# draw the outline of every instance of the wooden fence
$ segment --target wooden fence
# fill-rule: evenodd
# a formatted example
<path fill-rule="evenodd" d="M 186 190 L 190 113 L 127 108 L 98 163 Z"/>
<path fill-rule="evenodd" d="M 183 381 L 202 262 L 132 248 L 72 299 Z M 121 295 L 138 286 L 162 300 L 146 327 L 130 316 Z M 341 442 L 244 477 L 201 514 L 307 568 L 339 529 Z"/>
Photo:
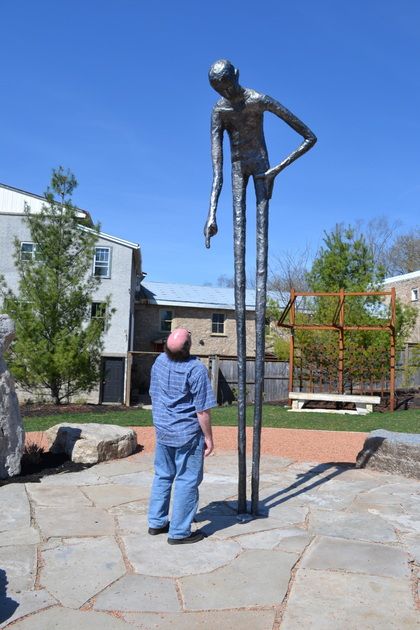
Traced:
<path fill-rule="evenodd" d="M 217 391 L 217 399 L 219 404 L 230 403 L 234 401 L 237 397 L 238 388 L 237 371 L 237 362 L 236 358 L 230 358 L 213 356 L 209 358 L 209 371 L 214 391 Z M 265 364 L 264 389 L 264 402 L 275 402 L 288 399 L 288 362 L 268 359 L 266 359 Z M 255 361 L 249 358 L 246 362 L 246 402 L 250 403 L 254 402 L 255 394 Z"/>
<path fill-rule="evenodd" d="M 198 357 L 208 368 L 214 391 L 217 392 L 217 400 L 219 404 L 230 403 L 236 399 L 238 390 L 237 371 L 237 359 L 233 357 L 207 356 L 202 355 Z M 148 393 L 150 382 L 150 373 L 152 365 L 159 353 L 137 351 L 130 353 L 129 368 L 130 373 L 127 388 L 130 392 L 130 404 L 151 403 Z M 266 359 L 265 366 L 264 391 L 264 402 L 272 402 L 287 400 L 288 396 L 288 362 L 280 361 L 273 359 Z M 247 394 L 246 401 L 251 404 L 254 400 L 255 388 L 255 362 L 251 358 L 247 360 L 246 372 Z"/>

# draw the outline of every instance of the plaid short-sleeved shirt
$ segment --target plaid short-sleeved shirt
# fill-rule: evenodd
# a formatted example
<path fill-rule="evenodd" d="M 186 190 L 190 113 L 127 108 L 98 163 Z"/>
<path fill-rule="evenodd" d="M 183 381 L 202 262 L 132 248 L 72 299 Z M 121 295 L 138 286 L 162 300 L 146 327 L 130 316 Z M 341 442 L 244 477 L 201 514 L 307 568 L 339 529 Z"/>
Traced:
<path fill-rule="evenodd" d="M 183 446 L 202 430 L 198 422 L 197 413 L 217 406 L 206 368 L 197 358 L 191 357 L 185 361 L 173 361 L 164 353 L 159 355 L 152 367 L 150 388 L 149 392 L 152 400 L 152 411 L 157 441 L 163 444 L 176 447 Z"/>

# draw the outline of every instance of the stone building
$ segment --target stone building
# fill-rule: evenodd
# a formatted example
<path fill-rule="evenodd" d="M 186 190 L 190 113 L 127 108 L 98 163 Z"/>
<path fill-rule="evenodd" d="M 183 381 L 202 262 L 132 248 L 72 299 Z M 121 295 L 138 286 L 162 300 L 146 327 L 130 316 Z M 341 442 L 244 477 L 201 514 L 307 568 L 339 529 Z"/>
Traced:
<path fill-rule="evenodd" d="M 420 344 L 420 270 L 413 272 L 388 278 L 384 282 L 384 289 L 387 291 L 394 287 L 396 291 L 396 297 L 403 303 L 416 308 L 418 314 L 415 326 L 408 340 L 408 345 Z"/>
<path fill-rule="evenodd" d="M 164 343 L 171 330 L 181 326 L 192 332 L 192 354 L 204 356 L 216 355 L 227 356 L 236 356 L 236 327 L 233 289 L 182 284 L 173 284 L 143 281 L 141 285 L 135 309 L 135 346 L 137 351 L 163 352 Z M 246 302 L 247 354 L 251 357 L 255 357 L 255 325 L 254 321 L 255 301 L 255 291 L 249 290 L 246 293 Z"/>
<path fill-rule="evenodd" d="M 192 332 L 192 353 L 200 358 L 205 364 L 209 366 L 209 357 L 214 356 L 235 361 L 237 354 L 237 344 L 234 297 L 234 288 L 226 288 L 142 281 L 136 304 L 135 331 L 134 343 L 137 352 L 133 354 L 132 386 L 131 384 L 132 402 L 148 402 L 147 394 L 150 380 L 150 369 L 158 353 L 163 351 L 165 341 L 172 329 L 183 326 Z M 247 356 L 251 361 L 255 356 L 255 290 L 247 290 L 246 297 Z"/>

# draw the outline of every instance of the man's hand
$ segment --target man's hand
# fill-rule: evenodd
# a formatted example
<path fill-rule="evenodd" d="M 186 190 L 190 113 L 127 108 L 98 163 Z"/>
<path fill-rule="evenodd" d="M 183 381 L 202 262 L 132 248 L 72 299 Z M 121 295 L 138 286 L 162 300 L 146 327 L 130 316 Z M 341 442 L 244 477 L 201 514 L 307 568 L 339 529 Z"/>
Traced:
<path fill-rule="evenodd" d="M 204 457 L 206 457 L 210 455 L 213 451 L 214 449 L 214 445 L 212 437 L 205 437 L 205 444 Z"/>
<path fill-rule="evenodd" d="M 210 248 L 210 238 L 216 234 L 217 234 L 218 230 L 216 219 L 213 217 L 209 216 L 209 217 L 206 222 L 204 229 L 205 243 L 206 248 Z"/>
<path fill-rule="evenodd" d="M 201 412 L 197 412 L 197 418 L 204 435 L 205 446 L 204 455 L 205 457 L 209 456 L 212 452 L 214 448 L 212 433 L 211 420 L 211 415 L 210 410 L 205 410 Z"/>

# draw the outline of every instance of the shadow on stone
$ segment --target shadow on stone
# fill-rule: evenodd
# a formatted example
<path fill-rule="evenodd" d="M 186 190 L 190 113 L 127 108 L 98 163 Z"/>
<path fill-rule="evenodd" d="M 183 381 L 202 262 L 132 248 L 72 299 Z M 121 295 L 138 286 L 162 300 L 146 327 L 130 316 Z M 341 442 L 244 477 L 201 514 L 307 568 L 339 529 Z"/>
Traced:
<path fill-rule="evenodd" d="M 359 468 L 363 468 L 367 467 L 370 460 L 375 454 L 378 450 L 382 444 L 385 438 L 383 437 L 379 437 L 375 438 L 368 438 L 365 442 L 362 450 L 357 454 L 356 461 L 356 466 Z"/>
<path fill-rule="evenodd" d="M 79 428 L 68 426 L 60 426 L 58 429 L 54 440 L 50 447 L 50 451 L 53 453 L 61 453 L 65 452 L 71 460 L 74 447 L 77 441 L 81 438 L 82 430 Z"/>
<path fill-rule="evenodd" d="M 0 623 L 7 621 L 14 613 L 19 606 L 18 602 L 7 596 L 7 586 L 8 582 L 7 578 L 6 573 L 3 569 L 0 569 Z"/>
<path fill-rule="evenodd" d="M 262 499 L 259 504 L 259 515 L 253 518 L 250 514 L 240 515 L 236 514 L 237 503 L 231 500 L 221 501 L 213 501 L 199 510 L 196 521 L 210 521 L 205 526 L 206 534 L 210 536 L 218 531 L 249 522 L 251 520 L 268 518 L 271 509 L 286 502 L 291 499 L 319 486 L 338 476 L 347 470 L 354 468 L 354 464 L 347 464 L 331 462 L 315 466 L 304 473 L 298 474 L 295 482 Z M 251 512 L 251 505 L 248 501 L 248 511 Z M 327 471 L 331 471 L 320 477 L 318 477 Z"/>
<path fill-rule="evenodd" d="M 92 464 L 73 463 L 65 453 L 55 454 L 48 451 L 40 455 L 36 463 L 24 454 L 21 463 L 21 474 L 8 479 L 0 480 L 0 487 L 6 485 L 16 483 L 38 483 L 43 477 L 53 475 L 78 472 L 90 468 Z"/>
<path fill-rule="evenodd" d="M 260 508 L 261 514 L 269 514 L 270 509 L 275 507 L 285 502 L 325 483 L 338 476 L 350 468 L 354 468 L 354 464 L 347 464 L 331 462 L 317 465 L 305 472 L 297 475 L 297 481 L 265 498 L 260 501 Z M 316 479 L 319 475 L 329 470 L 332 469 L 328 474 Z M 309 485 L 302 486 L 308 483 Z"/>

